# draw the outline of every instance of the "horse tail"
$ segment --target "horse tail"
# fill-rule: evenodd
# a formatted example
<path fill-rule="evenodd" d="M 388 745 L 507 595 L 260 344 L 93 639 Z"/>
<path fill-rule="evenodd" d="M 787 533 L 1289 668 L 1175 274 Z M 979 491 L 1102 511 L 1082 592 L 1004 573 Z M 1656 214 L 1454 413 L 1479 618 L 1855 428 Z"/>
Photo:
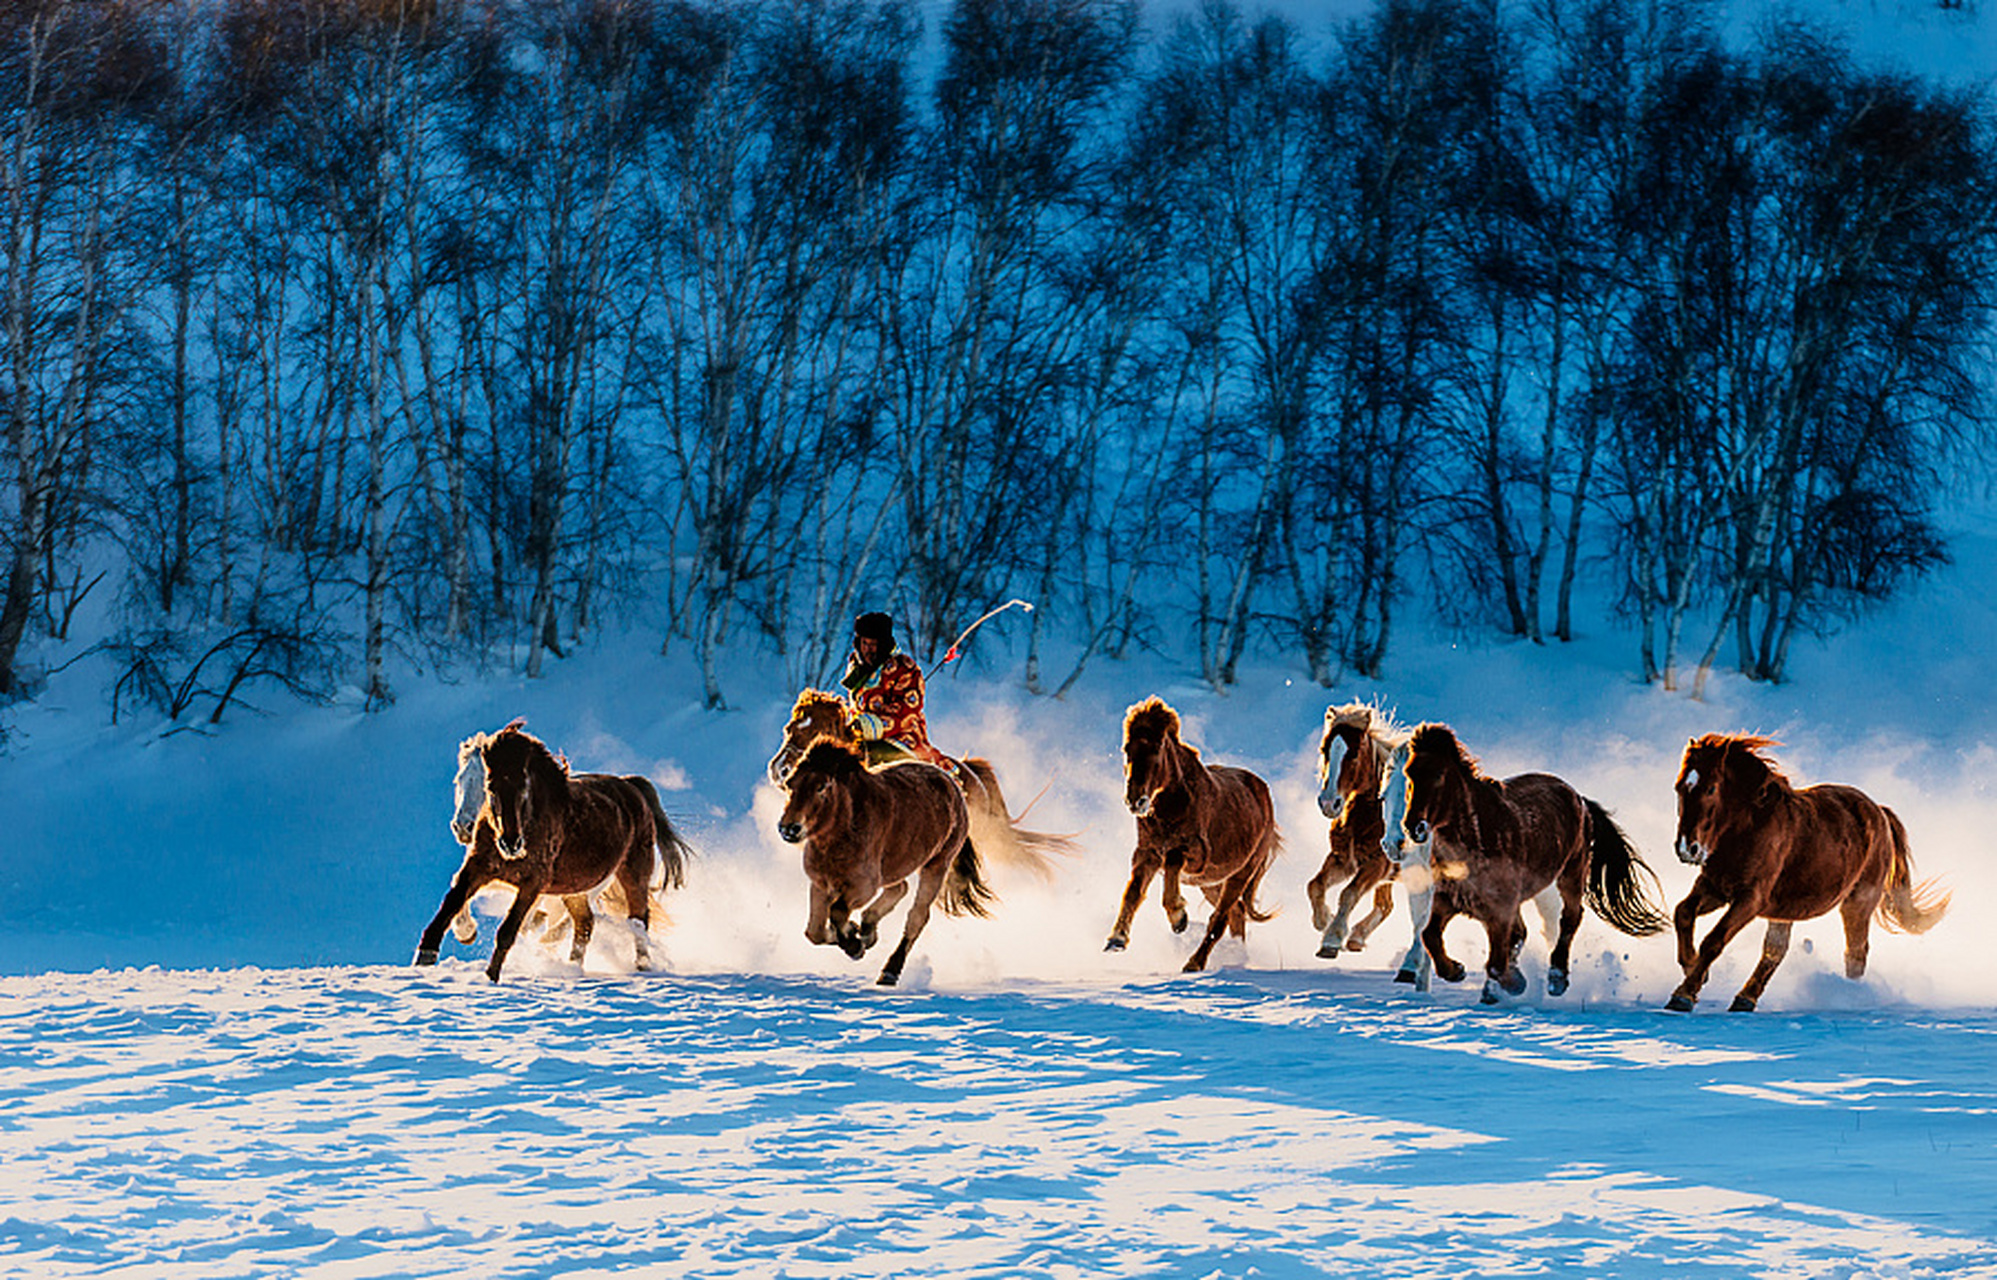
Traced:
<path fill-rule="evenodd" d="M 1663 895 L 1657 876 L 1630 843 L 1626 834 L 1597 801 L 1583 798 L 1589 820 L 1591 854 L 1588 884 L 1585 893 L 1585 904 L 1615 929 L 1632 936 L 1647 936 L 1663 932 L 1672 923 L 1656 903 Z M 1646 893 L 1645 880 L 1656 896 Z"/>
<path fill-rule="evenodd" d="M 968 835 L 953 857 L 938 900 L 942 910 L 952 916 L 970 915 L 982 918 L 990 917 L 990 907 L 997 897 L 983 877 L 980 855 Z"/>
<path fill-rule="evenodd" d="M 1893 848 L 1885 888 L 1876 915 L 1890 931 L 1920 934 L 1933 927 L 1942 917 L 1950 905 L 1952 894 L 1941 891 L 1936 877 L 1914 883 L 1909 841 L 1903 823 L 1891 809 L 1881 806 L 1890 827 Z"/>
<path fill-rule="evenodd" d="M 1051 881 L 1058 865 L 1056 859 L 1077 856 L 1081 849 L 1073 837 L 1018 826 L 1020 815 L 1011 815 L 989 760 L 970 756 L 959 762 L 974 838 L 996 862 L 1025 871 L 1043 881 Z"/>
<path fill-rule="evenodd" d="M 644 776 L 632 775 L 630 780 L 643 797 L 650 812 L 653 825 L 656 851 L 656 869 L 663 878 L 663 888 L 674 889 L 683 887 L 687 863 L 694 856 L 694 850 L 672 824 L 662 805 L 654 784 Z"/>
<path fill-rule="evenodd" d="M 1280 831 L 1272 823 L 1264 840 L 1261 858 L 1261 868 L 1250 881 L 1242 897 L 1242 906 L 1247 920 L 1260 923 L 1274 919 L 1278 912 L 1274 909 L 1265 909 L 1256 904 L 1255 895 L 1270 864 L 1284 846 Z"/>

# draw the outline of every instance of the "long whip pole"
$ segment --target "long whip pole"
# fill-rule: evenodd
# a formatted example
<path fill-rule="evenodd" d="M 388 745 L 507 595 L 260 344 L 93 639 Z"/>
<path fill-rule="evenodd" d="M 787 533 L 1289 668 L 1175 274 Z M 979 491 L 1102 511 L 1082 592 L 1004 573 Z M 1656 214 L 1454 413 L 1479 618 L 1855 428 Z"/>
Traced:
<path fill-rule="evenodd" d="M 987 621 L 1001 613 L 1016 607 L 1030 613 L 1034 611 L 1034 605 L 1023 599 L 1014 598 L 989 610 L 966 627 L 952 643 L 941 659 L 925 674 L 932 677 L 941 667 L 959 659 L 962 655 L 963 647 L 974 632 Z"/>

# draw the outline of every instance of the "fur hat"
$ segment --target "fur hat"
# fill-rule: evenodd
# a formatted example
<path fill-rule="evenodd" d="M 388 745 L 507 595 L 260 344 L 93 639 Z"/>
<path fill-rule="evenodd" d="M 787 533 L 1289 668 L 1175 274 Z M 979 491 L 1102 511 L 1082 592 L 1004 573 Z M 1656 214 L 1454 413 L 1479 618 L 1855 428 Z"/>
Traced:
<path fill-rule="evenodd" d="M 893 622 L 890 616 L 883 612 L 868 612 L 860 615 L 854 620 L 853 632 L 856 639 L 867 638 L 876 639 L 891 647 L 894 640 Z"/>

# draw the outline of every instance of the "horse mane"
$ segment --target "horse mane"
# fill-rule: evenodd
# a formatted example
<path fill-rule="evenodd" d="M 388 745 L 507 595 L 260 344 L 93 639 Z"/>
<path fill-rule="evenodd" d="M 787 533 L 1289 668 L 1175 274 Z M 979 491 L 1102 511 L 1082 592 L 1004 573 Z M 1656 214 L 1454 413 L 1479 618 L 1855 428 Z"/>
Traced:
<path fill-rule="evenodd" d="M 843 780 L 866 772 L 865 756 L 861 750 L 847 743 L 821 738 L 807 752 L 797 766 L 797 772 L 812 769 Z"/>
<path fill-rule="evenodd" d="M 1469 752 L 1446 723 L 1429 722 L 1417 727 L 1410 736 L 1408 746 L 1410 760 L 1417 755 L 1441 755 L 1455 762 L 1463 771 L 1466 793 L 1463 798 L 1471 826 L 1471 845 L 1482 848 L 1486 840 L 1494 840 L 1500 845 L 1509 844 L 1516 836 L 1517 822 L 1506 796 L 1503 782 L 1484 773 L 1477 758 Z"/>
<path fill-rule="evenodd" d="M 460 743 L 457 754 L 457 764 L 461 767 L 466 763 L 473 753 L 481 751 L 485 744 L 490 741 L 490 736 L 481 731 L 474 733 Z"/>
<path fill-rule="evenodd" d="M 844 699 L 838 695 L 813 688 L 806 688 L 800 692 L 793 706 L 791 714 L 793 718 L 803 711 L 830 704 L 844 707 Z"/>
<path fill-rule="evenodd" d="M 1686 751 L 1687 760 L 1697 751 L 1710 751 L 1717 756 L 1719 771 L 1735 770 L 1737 782 L 1751 793 L 1764 796 L 1763 804 L 1773 799 L 1769 791 L 1779 794 L 1795 794 L 1795 784 L 1766 753 L 1767 749 L 1781 745 L 1777 740 L 1762 735 L 1713 733 L 1691 740 Z M 1740 776 L 1742 765 L 1752 772 Z"/>
<path fill-rule="evenodd" d="M 569 776 L 569 767 L 565 757 L 559 756 L 533 735 L 524 730 L 525 719 L 516 719 L 487 739 L 482 750 L 487 754 L 495 747 L 502 747 L 517 742 L 526 755 L 529 769 L 542 775 L 544 779 L 558 779 L 565 784 Z"/>
<path fill-rule="evenodd" d="M 1448 725 L 1434 722 L 1422 724 L 1413 730 L 1408 740 L 1410 754 L 1440 754 L 1450 756 L 1459 762 L 1472 780 L 1502 787 L 1501 783 L 1483 772 L 1478 759 L 1465 748 Z"/>
<path fill-rule="evenodd" d="M 1180 731 L 1180 719 L 1176 711 L 1155 695 L 1131 707 L 1127 712 L 1124 727 L 1124 735 L 1127 740 L 1135 729 L 1140 729 L 1160 737 L 1168 735 L 1177 738 Z"/>
<path fill-rule="evenodd" d="M 1411 732 L 1395 723 L 1390 715 L 1371 702 L 1354 702 L 1330 707 L 1325 715 L 1325 732 L 1327 736 L 1338 729 L 1352 727 L 1360 729 L 1373 754 L 1377 771 L 1382 779 L 1386 778 L 1395 749 L 1407 743 Z"/>

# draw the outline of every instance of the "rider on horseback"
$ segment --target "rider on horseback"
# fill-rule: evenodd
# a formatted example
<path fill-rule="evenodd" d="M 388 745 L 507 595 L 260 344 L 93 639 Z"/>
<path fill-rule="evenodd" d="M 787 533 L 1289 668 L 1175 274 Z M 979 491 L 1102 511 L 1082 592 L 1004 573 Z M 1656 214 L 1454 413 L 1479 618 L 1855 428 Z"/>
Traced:
<path fill-rule="evenodd" d="M 865 748 L 869 763 L 912 757 L 949 769 L 953 762 L 929 743 L 924 712 L 925 684 L 920 664 L 896 647 L 892 620 L 887 613 L 869 612 L 856 618 L 847 669 L 840 683 L 847 692 L 850 722 Z"/>

